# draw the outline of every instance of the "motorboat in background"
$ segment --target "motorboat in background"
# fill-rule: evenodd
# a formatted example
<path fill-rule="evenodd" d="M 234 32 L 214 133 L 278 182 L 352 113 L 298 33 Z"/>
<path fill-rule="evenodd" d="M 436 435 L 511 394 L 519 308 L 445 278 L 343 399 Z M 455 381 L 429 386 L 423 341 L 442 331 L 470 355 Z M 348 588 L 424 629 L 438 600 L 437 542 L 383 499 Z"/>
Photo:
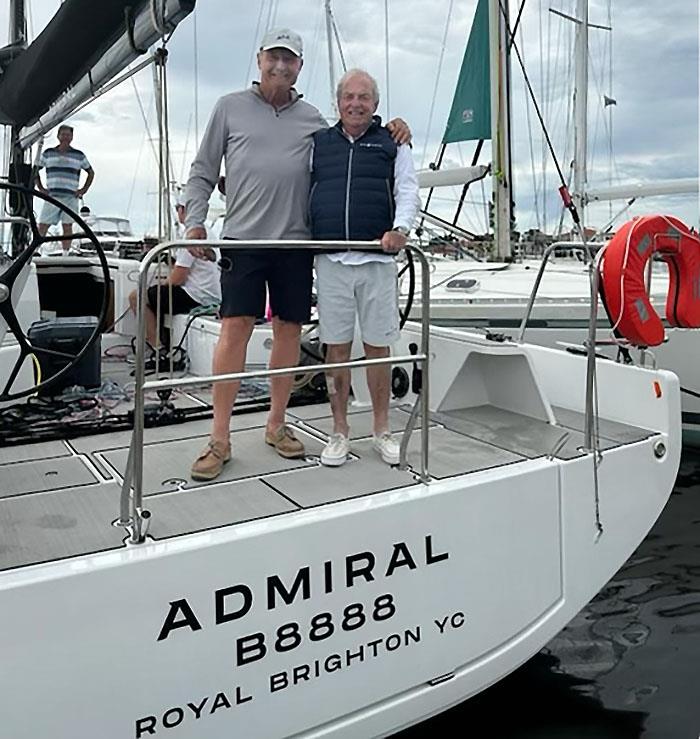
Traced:
<path fill-rule="evenodd" d="M 129 257 L 140 258 L 153 246 L 157 243 L 157 238 L 152 236 L 137 237 L 128 218 L 115 216 L 91 215 L 85 218 L 86 223 L 97 237 L 100 244 L 105 251 L 124 258 Z M 79 240 L 78 245 L 81 250 L 86 251 L 92 249 L 89 240 Z"/>

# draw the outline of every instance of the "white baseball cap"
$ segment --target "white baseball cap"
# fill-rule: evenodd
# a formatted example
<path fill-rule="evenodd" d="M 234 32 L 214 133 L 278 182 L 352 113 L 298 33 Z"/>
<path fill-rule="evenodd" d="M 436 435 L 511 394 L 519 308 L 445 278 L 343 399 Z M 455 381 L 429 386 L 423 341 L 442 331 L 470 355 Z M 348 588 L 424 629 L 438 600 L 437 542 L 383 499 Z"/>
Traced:
<path fill-rule="evenodd" d="M 260 50 L 264 51 L 276 48 L 283 48 L 287 49 L 297 56 L 301 58 L 303 53 L 303 43 L 300 35 L 287 28 L 275 29 L 266 33 L 261 42 Z"/>

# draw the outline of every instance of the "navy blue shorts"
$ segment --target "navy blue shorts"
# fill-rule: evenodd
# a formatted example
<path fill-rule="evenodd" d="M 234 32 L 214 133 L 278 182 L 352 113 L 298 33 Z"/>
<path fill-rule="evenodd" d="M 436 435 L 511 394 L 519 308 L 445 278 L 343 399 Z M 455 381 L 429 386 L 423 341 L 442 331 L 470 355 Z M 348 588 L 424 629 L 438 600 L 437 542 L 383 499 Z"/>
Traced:
<path fill-rule="evenodd" d="M 160 307 L 161 313 L 183 314 L 188 313 L 194 308 L 201 307 L 199 303 L 192 298 L 184 289 L 182 286 L 152 285 L 147 290 L 147 303 L 154 313 L 157 312 L 158 298 L 158 294 L 160 291 Z M 172 304 L 170 304 L 170 298 L 172 294 Z"/>
<path fill-rule="evenodd" d="M 266 305 L 266 286 L 269 293 L 272 315 L 289 322 L 304 323 L 310 321 L 313 255 L 312 251 L 265 249 L 238 251 L 221 247 L 221 277 L 222 299 L 220 313 L 221 317 L 248 316 L 259 318 L 264 317 Z"/>

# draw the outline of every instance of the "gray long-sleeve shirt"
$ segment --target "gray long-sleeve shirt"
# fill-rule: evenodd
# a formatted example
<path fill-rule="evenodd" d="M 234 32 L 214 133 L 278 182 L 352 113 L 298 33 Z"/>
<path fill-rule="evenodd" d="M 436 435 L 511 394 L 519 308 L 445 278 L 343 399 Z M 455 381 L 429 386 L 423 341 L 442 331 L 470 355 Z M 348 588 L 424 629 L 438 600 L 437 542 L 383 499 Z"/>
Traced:
<path fill-rule="evenodd" d="M 187 228 L 203 225 L 208 211 L 208 200 L 218 180 L 222 158 L 225 158 L 226 188 L 226 213 L 221 236 L 242 240 L 255 239 L 310 239 L 310 234 L 306 223 L 310 175 L 308 165 L 312 142 L 312 133 L 328 125 L 317 109 L 299 98 L 293 89 L 290 104 L 277 109 L 264 99 L 254 84 L 250 89 L 225 95 L 216 103 L 196 157 L 192 164 L 185 192 Z"/>

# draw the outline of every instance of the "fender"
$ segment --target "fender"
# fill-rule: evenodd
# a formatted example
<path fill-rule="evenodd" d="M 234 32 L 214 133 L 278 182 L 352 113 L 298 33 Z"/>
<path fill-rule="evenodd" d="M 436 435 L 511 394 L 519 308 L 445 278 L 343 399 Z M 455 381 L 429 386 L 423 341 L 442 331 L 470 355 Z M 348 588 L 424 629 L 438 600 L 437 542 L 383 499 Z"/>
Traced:
<path fill-rule="evenodd" d="M 700 328 L 700 239 L 684 224 L 673 216 L 652 215 L 637 217 L 624 224 L 607 245 L 599 264 L 599 272 L 604 304 L 613 328 L 635 346 L 651 347 L 661 344 L 665 337 L 664 325 L 650 302 L 645 283 L 645 273 L 648 260 L 657 252 L 667 264 L 670 278 L 665 313 L 669 326 L 687 328 Z"/>

